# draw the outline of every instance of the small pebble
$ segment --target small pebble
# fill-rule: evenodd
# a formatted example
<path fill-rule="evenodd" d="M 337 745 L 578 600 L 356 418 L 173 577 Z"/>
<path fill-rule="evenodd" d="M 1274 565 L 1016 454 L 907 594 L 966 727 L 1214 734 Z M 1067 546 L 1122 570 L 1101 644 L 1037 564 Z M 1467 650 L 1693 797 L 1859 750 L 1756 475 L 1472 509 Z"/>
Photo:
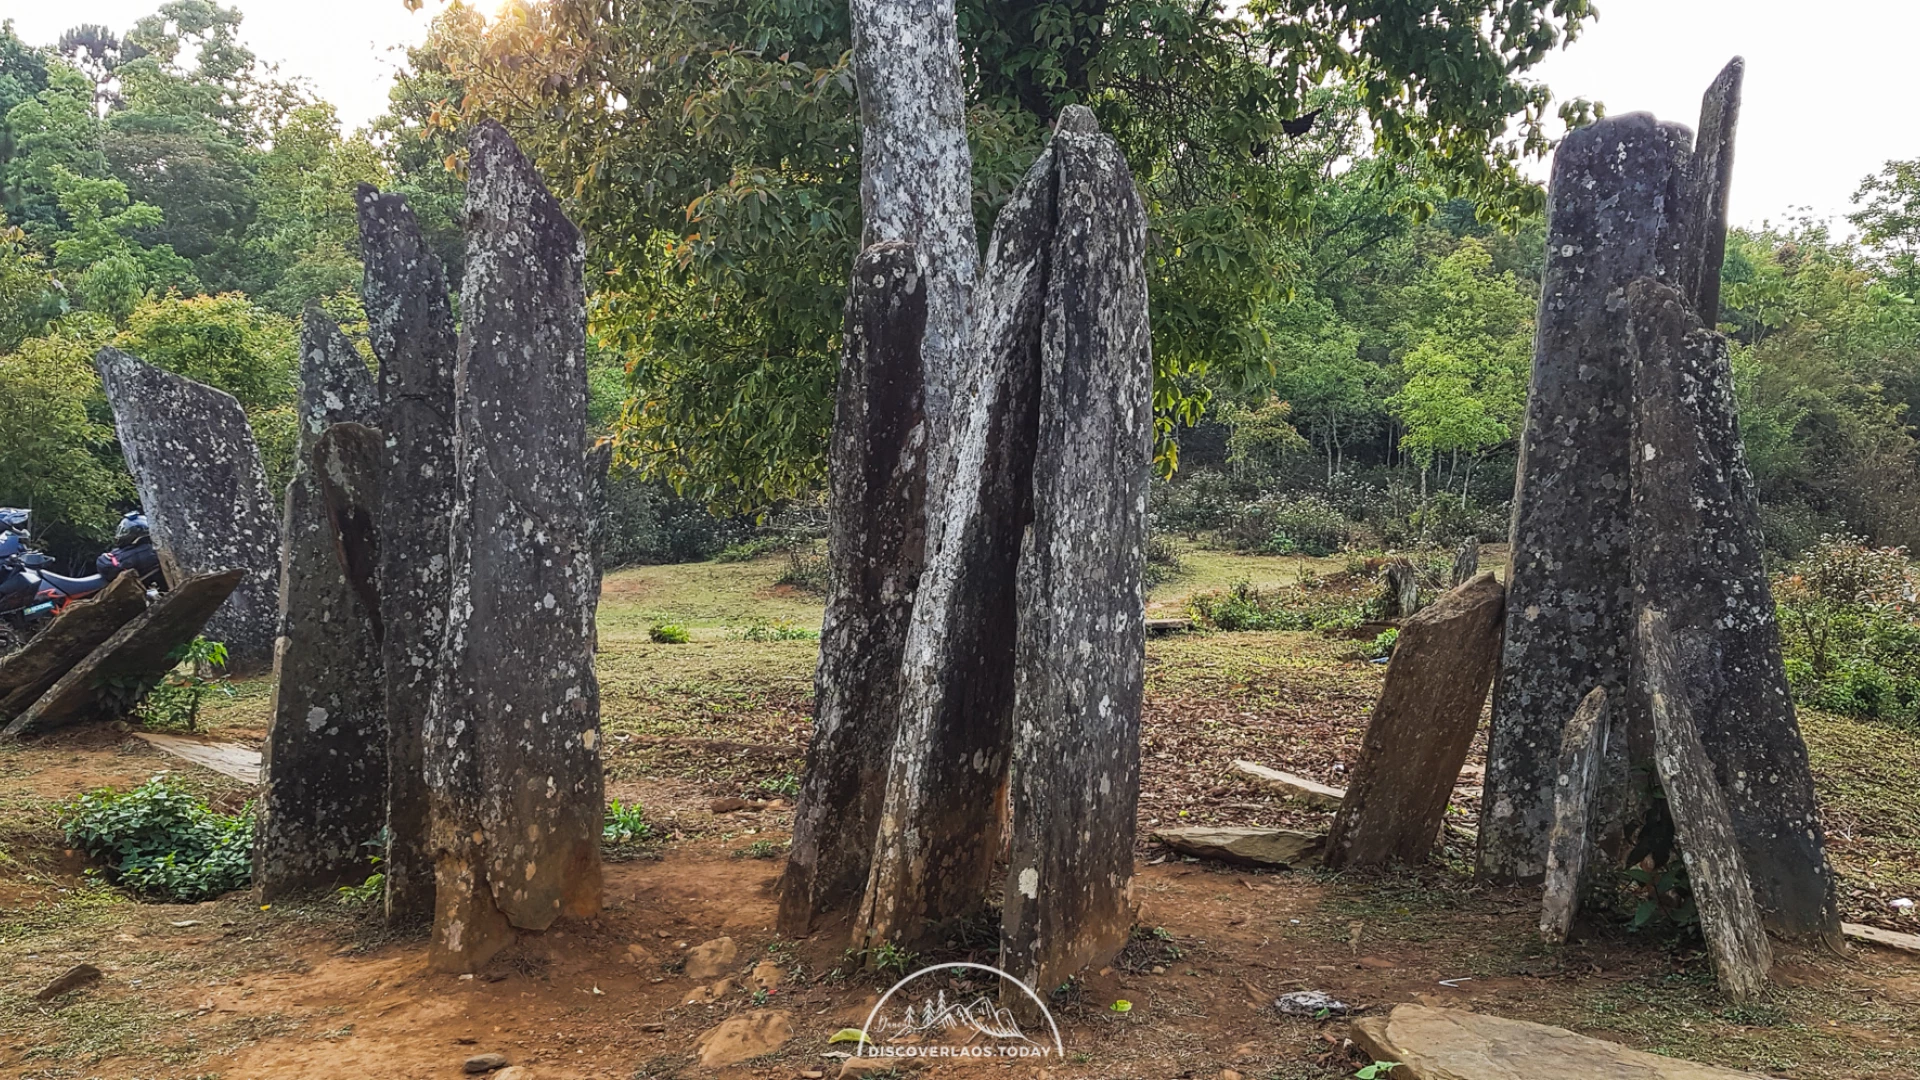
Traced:
<path fill-rule="evenodd" d="M 505 1055 L 497 1053 L 489 1053 L 474 1056 L 467 1058 L 464 1063 L 464 1071 L 469 1074 L 482 1074 L 504 1068 L 509 1062 Z"/>

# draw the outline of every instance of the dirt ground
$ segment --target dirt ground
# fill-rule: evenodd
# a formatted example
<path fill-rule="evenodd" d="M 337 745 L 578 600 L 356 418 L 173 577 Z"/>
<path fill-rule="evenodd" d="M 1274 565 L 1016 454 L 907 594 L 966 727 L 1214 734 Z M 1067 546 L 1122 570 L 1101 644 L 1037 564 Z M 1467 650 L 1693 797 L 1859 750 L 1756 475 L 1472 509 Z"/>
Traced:
<path fill-rule="evenodd" d="M 523 938 L 474 978 L 427 973 L 422 933 L 388 931 L 368 905 L 327 898 L 263 908 L 243 893 L 196 905 L 140 904 L 101 884 L 60 843 L 57 804 L 93 786 L 128 787 L 167 769 L 231 811 L 248 799 L 240 785 L 161 756 L 123 731 L 99 727 L 0 748 L 0 1076 L 37 1078 L 452 1078 L 470 1055 L 496 1051 L 541 1080 L 707 1076 L 780 1080 L 839 1069 L 832 1033 L 859 1024 L 893 976 L 860 969 L 831 931 L 797 942 L 775 935 L 773 890 L 792 815 L 783 809 L 713 813 L 717 797 L 790 797 L 805 741 L 814 641 L 748 640 L 742 629 L 764 621 L 817 619 L 817 605 L 771 586 L 777 560 L 640 570 L 610 577 L 601 631 L 609 797 L 644 806 L 654 834 L 644 848 L 609 866 L 603 915 Z M 1066 1060 L 934 1065 L 925 1075 L 1333 1080 L 1364 1064 L 1345 1047 L 1345 1020 L 1285 1018 L 1271 1004 L 1288 990 L 1322 990 L 1364 1011 L 1416 1000 L 1553 1023 L 1646 1049 L 1783 1077 L 1920 1076 L 1920 957 L 1857 948 L 1844 956 L 1779 946 L 1774 987 L 1759 1005 L 1729 1006 L 1717 996 L 1698 944 L 1605 921 L 1564 949 L 1537 943 L 1538 895 L 1474 885 L 1464 831 L 1426 867 L 1379 876 L 1250 871 L 1182 860 L 1143 840 L 1160 823 L 1324 824 L 1229 777 L 1225 764 L 1238 756 L 1340 784 L 1382 675 L 1346 641 L 1280 633 L 1175 636 L 1150 643 L 1135 943 L 1112 964 L 1054 995 Z M 1920 889 L 1920 736 L 1811 714 L 1805 718 L 1850 917 L 1914 931 L 1885 901 Z M 694 1040 L 726 1017 L 760 1009 L 789 1013 L 795 1037 L 776 1054 L 715 1072 L 693 1065 Z M 687 1003 L 706 982 L 679 973 L 688 948 L 724 935 L 738 943 L 737 969 L 770 959 L 785 977 L 771 994 L 739 986 L 715 1002 Z M 214 737 L 258 743 L 271 686 L 255 681 L 208 719 Z M 911 960 L 992 962 L 992 932 L 985 926 Z M 103 969 L 100 983 L 45 1004 L 32 995 L 81 961 Z M 653 645 L 645 628 L 662 617 L 691 626 L 692 645 Z M 1478 781 L 1469 770 L 1449 822 L 1472 828 Z M 1179 582 L 1154 599 L 1177 607 Z"/>

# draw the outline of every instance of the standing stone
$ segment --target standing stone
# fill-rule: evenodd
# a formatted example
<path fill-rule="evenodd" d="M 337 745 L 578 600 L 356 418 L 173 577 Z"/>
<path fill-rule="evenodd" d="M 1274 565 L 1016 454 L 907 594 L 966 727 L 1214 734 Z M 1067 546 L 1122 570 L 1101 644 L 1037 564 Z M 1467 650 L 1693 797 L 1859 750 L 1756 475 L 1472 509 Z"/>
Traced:
<path fill-rule="evenodd" d="M 28 707 L 69 670 L 146 608 L 146 591 L 137 573 L 125 572 L 98 593 L 72 603 L 24 647 L 0 660 L 0 721 L 10 720 Z"/>
<path fill-rule="evenodd" d="M 489 120 L 473 133 L 466 207 L 468 242 L 462 306 L 455 447 L 458 482 L 451 527 L 451 599 L 441 678 L 435 689 L 425 740 L 436 870 L 436 914 L 430 961 L 439 969 L 472 971 L 512 939 L 512 928 L 544 930 L 561 916 L 584 917 L 600 910 L 602 882 L 599 843 L 604 811 L 598 696 L 592 653 L 598 581 L 587 432 L 582 238 L 503 128 Z"/>
<path fill-rule="evenodd" d="M 1324 860 L 1331 867 L 1376 865 L 1394 861 L 1416 864 L 1425 860 L 1444 821 L 1446 807 L 1473 741 L 1497 662 L 1506 591 L 1490 572 L 1446 594 L 1402 624 L 1380 699 L 1373 711 L 1352 779 L 1331 827 Z"/>
<path fill-rule="evenodd" d="M 259 452 L 243 409 L 229 394 L 146 364 L 109 347 L 95 357 L 124 456 L 149 521 L 168 581 L 175 585 L 189 577 L 239 568 L 248 573 L 206 628 L 206 636 L 226 644 L 230 674 L 254 674 L 271 668 L 276 632 L 280 536 Z"/>
<path fill-rule="evenodd" d="M 1632 369 L 1623 289 L 1639 277 L 1672 280 L 1678 259 L 1675 222 L 1690 138 L 1684 127 L 1660 123 L 1644 113 L 1609 117 L 1570 133 L 1556 151 L 1549 193 L 1547 259 L 1538 314 L 1528 408 L 1518 464 L 1505 631 L 1492 715 L 1478 857 L 1479 874 L 1497 882 L 1537 882 L 1544 877 L 1561 731 L 1583 694 L 1597 685 L 1621 701 L 1628 684 L 1631 550 L 1628 455 Z M 1624 710 L 1614 710 L 1607 788 L 1627 789 Z"/>
<path fill-rule="evenodd" d="M 1410 559 L 1394 559 L 1386 566 L 1383 577 L 1390 617 L 1398 619 L 1409 618 L 1417 612 L 1419 591 L 1417 573 Z"/>
<path fill-rule="evenodd" d="M 925 435 L 920 348 L 928 311 L 925 281 L 911 245 L 887 241 L 860 253 L 847 307 L 845 350 L 839 376 L 830 467 L 829 583 L 816 681 L 813 731 L 781 893 L 780 923 L 783 934 L 804 938 L 819 915 L 853 909 L 865 888 L 898 717 L 898 680 L 913 599 L 925 556 Z"/>
<path fill-rule="evenodd" d="M 1550 839 L 1540 927 L 1543 938 L 1552 943 L 1565 943 L 1578 910 L 1590 841 L 1589 834 L 1592 806 L 1607 729 L 1607 695 L 1604 688 L 1595 688 L 1582 702 L 1563 734 L 1556 787 L 1554 824 Z"/>
<path fill-rule="evenodd" d="M 1461 543 L 1456 553 L 1450 576 L 1449 587 L 1458 587 L 1477 575 L 1479 571 L 1480 543 L 1477 536 L 1469 536 Z"/>
<path fill-rule="evenodd" d="M 1724 795 L 1689 709 L 1681 656 L 1661 611 L 1643 607 L 1638 618 L 1637 671 L 1647 696 L 1655 743 L 1655 766 L 1673 819 L 1677 846 L 1682 856 L 1715 973 L 1723 992 L 1736 1001 L 1754 1000 L 1763 990 L 1773 960 Z"/>
<path fill-rule="evenodd" d="M 387 915 L 394 920 L 424 919 L 433 912 L 433 864 L 429 843 L 429 809 L 421 741 L 445 630 L 448 601 L 448 523 L 454 494 L 454 375 L 457 347 L 445 270 L 428 247 L 405 198 L 361 186 L 357 196 L 365 269 L 363 292 L 372 347 L 379 360 L 378 424 L 385 436 L 381 489 L 379 590 L 383 598 L 383 658 L 387 741 L 387 848 L 384 866 Z"/>
<path fill-rule="evenodd" d="M 1788 935 L 1839 934 L 1836 885 L 1827 857 L 1807 750 L 1799 731 L 1782 658 L 1754 486 L 1738 431 L 1727 339 L 1701 326 L 1681 292 L 1646 280 L 1629 290 L 1636 358 L 1633 486 L 1634 584 L 1637 603 L 1665 611 L 1683 673 L 1687 705 L 1720 782 L 1755 894 L 1770 929 Z"/>
<path fill-rule="evenodd" d="M 285 502 L 275 691 L 261 766 L 266 788 L 259 802 L 253 877 L 262 900 L 361 881 L 374 871 L 370 862 L 385 823 L 386 742 L 377 587 L 366 559 L 349 557 L 364 545 L 365 525 L 349 534 L 338 532 L 323 489 L 323 477 L 354 493 L 353 501 L 369 508 L 375 503 L 378 474 L 363 472 L 359 456 L 337 444 L 338 425 L 351 423 L 377 462 L 378 432 L 357 425 L 371 417 L 375 403 L 372 376 L 351 342 L 325 314 L 312 307 L 306 313 L 301 342 L 301 386 L 297 415 L 299 450 Z"/>
<path fill-rule="evenodd" d="M 117 720 L 124 716 L 179 663 L 180 651 L 205 629 L 209 620 L 247 575 L 239 569 L 187 579 L 174 587 L 72 668 L 0 733 L 8 737 L 35 734 L 76 723 Z"/>
<path fill-rule="evenodd" d="M 889 241 L 909 243 L 915 250 L 925 294 L 925 333 L 920 347 L 926 446 L 931 449 L 928 507 L 938 507 L 948 447 L 974 363 L 969 332 L 969 303 L 980 265 L 972 203 L 972 173 L 954 0 L 852 0 L 849 6 L 852 66 L 861 108 L 862 248 Z"/>
<path fill-rule="evenodd" d="M 1704 95 L 1699 126 L 1687 176 L 1685 219 L 1686 234 L 1682 245 L 1678 287 L 1710 330 L 1718 321 L 1735 138 L 1744 72 L 1744 60 L 1736 56 L 1720 73 Z"/>
<path fill-rule="evenodd" d="M 1055 987 L 1081 968 L 1108 960 L 1126 945 L 1135 914 L 1130 902 L 1139 772 L 1139 734 L 1144 672 L 1144 584 L 1147 485 L 1153 454 L 1152 364 L 1145 262 L 1146 218 L 1125 159 L 1112 139 L 1098 132 L 1090 112 L 1077 107 L 1064 116 L 1052 144 L 1058 179 L 1039 367 L 1040 393 L 1031 518 L 1020 552 L 1012 779 L 1012 845 L 1003 910 L 1001 967 L 1033 986 Z"/>
<path fill-rule="evenodd" d="M 928 558 L 913 604 L 900 680 L 899 728 L 892 747 L 871 872 L 855 927 L 855 943 L 910 942 L 936 923 L 982 908 L 1004 831 L 1017 624 L 1016 576 L 1022 535 L 1031 518 L 1042 312 L 1053 226 L 1054 154 L 1050 148 L 1035 162 L 998 216 L 975 301 L 974 326 L 979 383 L 963 398 L 967 409 L 955 417 L 953 469 L 943 505 L 929 509 Z"/>

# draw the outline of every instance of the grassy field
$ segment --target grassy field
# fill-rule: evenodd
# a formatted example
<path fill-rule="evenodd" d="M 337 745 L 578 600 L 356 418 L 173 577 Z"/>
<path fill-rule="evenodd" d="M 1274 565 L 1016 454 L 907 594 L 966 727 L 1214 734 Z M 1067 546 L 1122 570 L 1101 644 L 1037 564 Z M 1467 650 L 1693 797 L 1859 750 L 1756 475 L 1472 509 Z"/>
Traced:
<path fill-rule="evenodd" d="M 871 1000 L 873 985 L 845 974 L 838 940 L 783 941 L 772 933 L 773 887 L 792 816 L 778 801 L 761 813 L 715 813 L 718 797 L 791 798 L 803 763 L 821 604 L 776 582 L 787 564 L 778 556 L 742 563 L 637 568 L 609 574 L 599 619 L 608 796 L 644 806 L 653 830 L 640 858 L 609 865 L 606 915 L 524 939 L 474 983 L 424 974 L 420 936 L 388 932 L 368 907 L 324 898 L 263 909 L 241 893 L 194 906 L 137 903 L 89 878 L 59 839 L 58 804 L 90 786 L 128 787 L 161 769 L 186 777 L 218 806 L 237 810 L 250 793 L 103 727 L 0 749 L 0 1076 L 242 1078 L 455 1075 L 461 1055 L 498 1044 L 545 1078 L 690 1077 L 688 1046 L 721 1016 L 763 1005 L 741 990 L 718 1004 L 687 1005 L 673 950 L 724 933 L 788 966 L 798 1037 L 782 1054 L 720 1075 L 788 1078 L 818 1062 L 828 1033 Z M 1386 874 L 1270 873 L 1181 861 L 1145 839 L 1156 826 L 1177 823 L 1325 827 L 1327 815 L 1277 801 L 1233 778 L 1228 763 L 1241 757 L 1341 785 L 1383 676 L 1353 639 L 1275 632 L 1181 634 L 1149 640 L 1136 898 L 1160 959 L 1091 973 L 1057 1009 L 1073 1053 L 1056 1078 L 1165 1077 L 1176 1059 L 1195 1077 L 1230 1069 L 1251 1080 L 1327 1080 L 1352 1074 L 1339 1023 L 1280 1018 L 1265 1004 L 1282 991 L 1314 987 L 1371 1009 L 1420 1000 L 1558 1024 L 1665 1053 L 1806 1080 L 1920 1074 L 1920 961 L 1875 949 L 1844 958 L 1783 944 L 1774 988 L 1760 1005 L 1732 1007 L 1717 997 L 1698 939 L 1600 924 L 1564 949 L 1538 944 L 1538 894 L 1478 886 L 1469 875 L 1478 790 L 1471 769 L 1454 795 L 1449 843 L 1428 866 Z M 1920 891 L 1920 737 L 1885 726 L 1806 713 L 1803 719 L 1849 914 L 1899 926 L 1886 901 Z M 1179 612 L 1191 593 L 1247 580 L 1264 588 L 1341 571 L 1346 561 L 1262 558 L 1192 550 L 1180 575 L 1152 592 L 1159 613 Z M 206 727 L 216 737 L 257 742 L 271 704 L 270 680 L 253 680 L 210 707 Z M 84 959 L 108 972 L 98 987 L 49 1004 L 31 998 L 53 976 Z M 688 644 L 653 642 L 657 623 L 686 626 Z M 1124 1017 L 1106 1007 L 1120 997 L 1135 1003 Z"/>

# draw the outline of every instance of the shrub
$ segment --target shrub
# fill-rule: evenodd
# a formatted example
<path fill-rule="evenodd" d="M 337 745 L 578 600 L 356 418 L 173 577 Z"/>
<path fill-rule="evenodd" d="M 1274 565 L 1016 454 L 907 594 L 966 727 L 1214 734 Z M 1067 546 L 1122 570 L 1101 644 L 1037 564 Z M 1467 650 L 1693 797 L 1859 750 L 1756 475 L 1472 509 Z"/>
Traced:
<path fill-rule="evenodd" d="M 638 803 L 624 804 L 617 799 L 610 801 L 605 813 L 603 828 L 603 843 L 610 846 L 630 845 L 644 841 L 651 835 L 651 828 L 643 809 Z"/>
<path fill-rule="evenodd" d="M 712 558 L 731 546 L 753 541 L 756 530 L 751 520 L 713 516 L 700 502 L 678 495 L 664 484 L 646 480 L 632 470 L 616 467 L 608 482 L 606 520 L 600 545 L 602 563 L 608 570 L 626 565 L 694 562 Z"/>
<path fill-rule="evenodd" d="M 690 640 L 690 634 L 686 627 L 678 623 L 660 622 L 652 625 L 649 630 L 649 637 L 653 642 L 663 644 L 687 644 Z"/>
<path fill-rule="evenodd" d="M 124 794 L 105 787 L 80 796 L 62 808 L 62 825 L 68 844 L 105 863 L 107 878 L 137 894 L 182 903 L 208 899 L 250 884 L 254 824 L 251 803 L 235 815 L 223 815 L 165 778 L 158 776 Z"/>
<path fill-rule="evenodd" d="M 1277 503 L 1267 517 L 1268 534 L 1261 548 L 1268 553 L 1285 555 L 1296 554 L 1320 557 L 1332 555 L 1344 547 L 1349 537 L 1349 523 L 1339 510 L 1320 496 L 1309 495 Z"/>
<path fill-rule="evenodd" d="M 767 554 L 791 550 L 795 543 L 795 538 L 782 534 L 768 534 L 730 545 L 714 556 L 714 561 L 724 563 L 746 562 Z"/>
<path fill-rule="evenodd" d="M 1859 537 L 1824 535 L 1803 558 L 1773 582 L 1787 675 L 1795 696 L 1807 704 L 1833 712 L 1872 719 L 1912 719 L 1920 705 L 1920 603 L 1916 603 L 1916 579 L 1904 549 L 1872 549 Z"/>
<path fill-rule="evenodd" d="M 1365 603 L 1349 593 L 1292 588 L 1261 590 L 1242 580 L 1229 589 L 1198 593 L 1189 600 L 1190 613 L 1201 624 L 1225 631 L 1343 631 L 1358 628 L 1366 619 Z"/>
<path fill-rule="evenodd" d="M 828 570 L 826 556 L 812 550 L 811 545 L 794 547 L 789 550 L 789 566 L 776 581 L 776 585 L 783 585 L 818 595 L 824 595 L 827 589 Z"/>
<path fill-rule="evenodd" d="M 1163 534 L 1150 533 L 1145 552 L 1144 583 L 1150 587 L 1172 579 L 1182 572 L 1184 565 L 1179 547 L 1171 537 Z"/>
<path fill-rule="evenodd" d="M 196 731 L 198 714 L 207 695 L 216 692 L 229 696 L 235 694 L 231 684 L 221 677 L 206 677 L 200 673 L 203 666 L 218 667 L 226 665 L 228 653 L 224 644 L 197 637 L 193 641 L 175 649 L 170 657 L 177 665 L 148 694 L 135 709 L 136 717 L 147 727 L 183 727 L 189 731 Z"/>
<path fill-rule="evenodd" d="M 1391 656 L 1399 635 L 1399 630 L 1395 628 L 1389 628 L 1377 634 L 1367 651 L 1371 659 L 1385 659 Z"/>
<path fill-rule="evenodd" d="M 1218 471 L 1204 468 L 1180 471 L 1172 480 L 1153 479 L 1149 489 L 1149 515 L 1153 528 L 1195 537 L 1199 532 L 1224 528 L 1232 521 L 1242 501 L 1236 494 L 1235 485 Z"/>
<path fill-rule="evenodd" d="M 768 642 L 794 640 L 816 640 L 819 636 L 819 630 L 801 625 L 787 619 L 764 620 L 755 619 L 739 635 L 741 640 L 752 642 Z"/>

